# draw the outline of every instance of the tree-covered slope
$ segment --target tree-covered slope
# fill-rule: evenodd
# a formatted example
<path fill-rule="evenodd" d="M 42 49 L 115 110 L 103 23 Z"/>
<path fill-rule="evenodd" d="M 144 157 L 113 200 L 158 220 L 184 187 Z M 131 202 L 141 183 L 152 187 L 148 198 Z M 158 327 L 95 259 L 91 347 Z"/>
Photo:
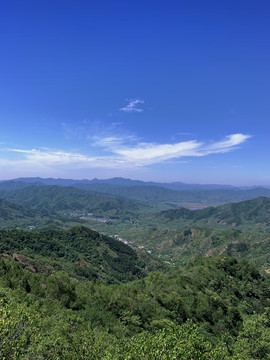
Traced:
<path fill-rule="evenodd" d="M 151 258 L 150 256 L 135 250 L 119 241 L 100 234 L 86 227 L 79 226 L 66 230 L 50 230 L 37 232 L 21 230 L 0 230 L 0 254 L 8 254 L 15 259 L 34 271 L 50 273 L 55 269 L 62 269 L 68 272 L 71 276 L 92 279 L 98 279 L 108 282 L 127 281 L 136 279 L 145 276 L 148 271 L 162 267 L 158 261 Z"/>
<path fill-rule="evenodd" d="M 84 191 L 71 187 L 49 186 L 31 186 L 13 191 L 3 191 L 0 195 L 3 198 L 7 200 L 32 209 L 40 209 L 49 211 L 68 211 L 77 210 L 92 213 L 99 216 L 105 215 L 113 217 L 125 217 L 135 213 L 138 211 L 143 211 L 149 208 L 148 206 L 138 201 L 117 197 L 112 195 L 89 191 Z"/>
<path fill-rule="evenodd" d="M 156 228 L 143 231 L 137 234 L 136 242 L 140 246 L 143 242 L 145 250 L 149 250 L 152 254 L 157 255 L 163 260 L 177 265 L 184 264 L 196 256 L 208 256 L 214 254 L 221 254 L 238 258 L 247 259 L 260 268 L 269 271 L 270 269 L 270 232 L 263 232 L 259 231 L 249 232 L 244 232 L 234 229 L 224 231 L 215 229 L 192 227 L 180 231 L 176 231 Z M 139 239 L 145 239 L 141 243 Z M 135 241 L 135 237 L 132 239 Z"/>
<path fill-rule="evenodd" d="M 27 229 L 29 228 L 34 229 L 57 228 L 65 228 L 73 226 L 83 222 L 79 219 L 73 220 L 52 211 L 48 211 L 37 208 L 33 209 L 10 202 L 0 198 L 0 229 L 14 229 L 18 228 Z"/>
<path fill-rule="evenodd" d="M 245 201 L 237 203 L 231 203 L 216 207 L 211 207 L 200 210 L 193 210 L 193 211 L 183 208 L 167 210 L 162 212 L 156 216 L 157 219 L 162 220 L 168 223 L 171 222 L 178 222 L 186 225 L 214 227 L 236 227 L 249 230 L 261 229 L 270 230 L 270 199 L 265 197 L 260 197 L 255 199 Z"/>
<path fill-rule="evenodd" d="M 269 295 L 270 287 L 269 278 L 260 274 L 256 268 L 247 262 L 225 257 L 213 257 L 209 258 L 198 258 L 181 269 L 177 268 L 163 274 L 155 272 L 143 279 L 120 285 L 106 285 L 99 282 L 79 281 L 69 277 L 63 272 L 55 272 L 48 276 L 28 272 L 19 264 L 6 259 L 0 259 L 0 353 L 2 358 L 18 359 L 105 360 L 156 360 L 189 359 L 200 360 L 238 360 L 269 359 L 270 348 Z"/>
<path fill-rule="evenodd" d="M 0 224 L 3 225 L 7 222 L 21 219 L 28 220 L 36 219 L 37 218 L 43 216 L 45 217 L 48 216 L 48 213 L 39 209 L 35 209 L 35 210 L 27 208 L 24 207 L 17 204 L 13 203 L 10 202 L 0 198 Z"/>

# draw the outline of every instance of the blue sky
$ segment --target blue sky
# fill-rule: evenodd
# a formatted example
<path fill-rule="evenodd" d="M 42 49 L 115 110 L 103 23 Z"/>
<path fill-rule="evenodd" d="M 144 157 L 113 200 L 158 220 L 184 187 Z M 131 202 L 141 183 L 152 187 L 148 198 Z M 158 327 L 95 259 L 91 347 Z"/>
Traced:
<path fill-rule="evenodd" d="M 58 177 L 71 178 L 107 178 L 119 176 L 145 180 L 168 181 L 180 181 L 192 183 L 221 183 L 240 185 L 270 185 L 269 146 L 270 116 L 270 44 L 269 1 L 230 0 L 226 1 L 160 1 L 156 0 L 132 1 L 47 0 L 33 1 L 1 1 L 0 18 L 0 179 L 8 179 L 24 176 Z"/>

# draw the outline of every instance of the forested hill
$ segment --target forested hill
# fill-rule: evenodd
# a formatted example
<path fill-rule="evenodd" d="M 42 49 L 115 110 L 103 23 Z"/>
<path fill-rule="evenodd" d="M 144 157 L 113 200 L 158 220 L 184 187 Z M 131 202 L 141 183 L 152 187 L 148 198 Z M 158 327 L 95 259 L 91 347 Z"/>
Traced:
<path fill-rule="evenodd" d="M 23 219 L 31 218 L 31 219 L 35 218 L 39 216 L 45 216 L 48 214 L 44 211 L 42 211 L 38 209 L 36 210 L 32 210 L 28 208 L 26 208 L 17 204 L 15 204 L 0 198 L 0 222 L 13 220 L 20 219 L 25 218 Z"/>
<path fill-rule="evenodd" d="M 263 271 L 270 272 L 270 232 L 261 231 L 243 232 L 235 229 L 227 230 L 210 229 L 205 227 L 191 227 L 180 230 L 173 230 L 153 228 L 139 234 L 137 234 L 138 238 L 147 239 L 147 241 L 141 242 L 137 240 L 139 244 L 144 243 L 144 248 L 165 261 L 178 265 L 183 265 L 196 256 L 208 256 L 214 254 L 220 254 L 249 260 Z"/>
<path fill-rule="evenodd" d="M 144 277 L 149 271 L 164 268 L 164 267 L 159 261 L 155 260 L 149 255 L 133 249 L 119 241 L 101 234 L 86 227 L 79 226 L 66 230 L 51 230 L 36 232 L 21 230 L 0 230 L 0 254 L 8 254 L 35 272 L 45 272 L 49 273 L 55 270 L 64 270 L 74 277 L 92 279 L 99 279 L 106 282 L 128 281 Z"/>
<path fill-rule="evenodd" d="M 96 215 L 106 215 L 111 217 L 126 216 L 133 214 L 137 211 L 148 209 L 148 205 L 138 201 L 122 198 L 107 194 L 100 193 L 92 191 L 84 191 L 71 187 L 49 186 L 31 186 L 12 191 L 4 191 L 0 192 L 0 197 L 25 207 L 33 209 L 40 209 L 49 211 L 67 211 L 78 210 L 93 213 Z"/>
<path fill-rule="evenodd" d="M 269 359 L 270 348 L 269 293 L 270 286 L 268 277 L 260 274 L 256 268 L 247 262 L 225 257 L 211 257 L 209 258 L 198 258 L 181 269 L 174 269 L 166 273 L 153 272 L 143 279 L 121 285 L 106 285 L 100 282 L 86 281 L 81 282 L 68 276 L 65 272 L 54 272 L 48 276 L 27 271 L 19 264 L 0 257 L 0 302 L 1 306 L 0 339 L 0 353 L 3 359 L 90 360 L 157 360 L 181 359 L 186 360 L 238 360 Z"/>
<path fill-rule="evenodd" d="M 179 221 L 188 225 L 200 226 L 204 225 L 208 227 L 238 227 L 244 230 L 253 230 L 258 229 L 270 230 L 270 199 L 265 197 L 260 197 L 255 199 L 245 201 L 237 203 L 231 203 L 216 207 L 211 207 L 199 210 L 189 210 L 185 208 L 174 209 L 161 212 L 162 213 L 156 215 L 156 218 L 168 222 Z"/>

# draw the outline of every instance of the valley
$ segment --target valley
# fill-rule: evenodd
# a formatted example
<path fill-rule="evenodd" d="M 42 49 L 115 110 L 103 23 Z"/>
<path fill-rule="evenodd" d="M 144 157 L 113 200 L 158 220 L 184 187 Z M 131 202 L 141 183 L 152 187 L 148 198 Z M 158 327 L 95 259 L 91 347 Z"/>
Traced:
<path fill-rule="evenodd" d="M 54 229 L 68 229 L 74 226 L 86 226 L 107 236 L 118 239 L 125 243 L 154 255 L 167 264 L 180 265 L 197 255 L 218 254 L 234 254 L 234 256 L 251 258 L 255 264 L 266 269 L 270 268 L 268 253 L 270 225 L 270 198 L 261 196 L 254 199 L 214 206 L 200 205 L 196 203 L 183 203 L 186 207 L 177 207 L 175 203 L 157 201 L 152 192 L 154 185 L 146 185 L 141 182 L 139 187 L 145 192 L 148 186 L 150 190 L 145 200 L 132 199 L 123 196 L 133 187 L 133 182 L 126 180 L 129 185 L 123 185 L 126 179 L 109 179 L 107 183 L 95 183 L 102 186 L 121 181 L 121 185 L 111 185 L 125 188 L 121 197 L 107 193 L 70 187 L 70 181 L 62 179 L 54 182 L 63 184 L 61 186 L 53 184 L 53 178 L 49 180 L 50 185 L 43 184 L 41 179 L 34 179 L 30 182 L 23 183 L 21 178 L 20 181 L 1 182 L 0 223 L 2 229 L 21 229 L 35 231 Z M 251 190 L 256 193 L 267 192 L 267 189 Z M 244 197 L 247 190 L 236 189 Z M 84 188 L 90 185 L 80 182 L 78 186 Z M 210 199 L 213 190 L 210 188 Z"/>
<path fill-rule="evenodd" d="M 160 359 L 170 359 L 174 352 L 184 359 L 253 359 L 256 352 L 259 359 L 266 359 L 269 352 L 270 331 L 268 310 L 270 295 L 270 200 L 267 189 L 216 189 L 174 190 L 151 184 L 123 185 L 124 179 L 93 184 L 75 183 L 61 179 L 46 184 L 44 179 L 21 180 L 0 183 L 0 313 L 1 317 L 0 334 L 5 330 L 5 337 L 0 339 L 0 355 L 12 358 L 18 355 L 20 359 L 36 358 L 45 359 L 137 359 L 137 353 L 145 352 L 143 359 L 157 359 L 151 355 L 156 352 Z M 259 329 L 260 335 L 247 346 L 251 327 Z M 232 192 L 237 192 L 240 201 L 230 202 Z M 172 201 L 171 192 L 176 192 L 179 198 Z"/>

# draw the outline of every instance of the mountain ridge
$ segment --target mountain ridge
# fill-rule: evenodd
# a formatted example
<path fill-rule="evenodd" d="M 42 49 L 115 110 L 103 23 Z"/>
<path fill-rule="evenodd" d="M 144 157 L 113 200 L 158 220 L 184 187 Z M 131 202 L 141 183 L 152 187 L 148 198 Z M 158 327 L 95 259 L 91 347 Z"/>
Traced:
<path fill-rule="evenodd" d="M 194 183 L 190 184 L 179 181 L 169 182 L 161 182 L 151 181 L 135 180 L 127 178 L 117 177 L 106 179 L 100 179 L 96 178 L 90 179 L 80 179 L 82 180 L 74 179 L 52 178 L 30 177 L 23 177 L 7 180 L 1 180 L 0 183 L 9 182 L 36 183 L 42 183 L 48 185 L 55 185 L 68 186 L 78 184 L 92 184 L 96 183 L 126 186 L 156 186 L 168 188 L 174 190 L 193 190 L 228 189 L 241 189 L 258 188 L 262 186 L 236 186 L 224 184 L 198 184 Z"/>
<path fill-rule="evenodd" d="M 181 219 L 186 220 L 190 220 L 194 224 L 201 222 L 209 227 L 214 224 L 219 225 L 224 225 L 233 227 L 248 226 L 264 225 L 265 227 L 270 229 L 270 198 L 261 196 L 257 198 L 234 203 L 225 204 L 215 207 L 210 207 L 198 210 L 190 210 L 185 208 L 171 209 L 163 211 L 155 216 L 158 218 L 162 218 L 168 221 L 176 221 Z"/>
<path fill-rule="evenodd" d="M 265 196 L 270 197 L 270 189 L 259 187 L 241 188 L 229 187 L 214 188 L 210 189 L 206 188 L 197 188 L 182 190 L 173 189 L 174 185 L 170 184 L 172 188 L 166 187 L 166 184 L 162 184 L 151 182 L 147 182 L 136 181 L 128 179 L 116 178 L 105 180 L 97 180 L 99 179 L 87 180 L 55 179 L 50 178 L 46 179 L 38 178 L 19 178 L 16 180 L 0 182 L 0 192 L 7 191 L 14 191 L 33 186 L 40 187 L 48 186 L 71 187 L 87 191 L 92 191 L 105 194 L 109 194 L 114 196 L 142 201 L 164 203 L 170 206 L 181 206 L 190 207 L 189 203 L 197 203 L 204 207 L 208 206 L 240 201 L 251 199 L 260 196 Z M 7 197 L 2 194 L 2 197 Z M 190 205 L 194 207 L 195 205 Z"/>

